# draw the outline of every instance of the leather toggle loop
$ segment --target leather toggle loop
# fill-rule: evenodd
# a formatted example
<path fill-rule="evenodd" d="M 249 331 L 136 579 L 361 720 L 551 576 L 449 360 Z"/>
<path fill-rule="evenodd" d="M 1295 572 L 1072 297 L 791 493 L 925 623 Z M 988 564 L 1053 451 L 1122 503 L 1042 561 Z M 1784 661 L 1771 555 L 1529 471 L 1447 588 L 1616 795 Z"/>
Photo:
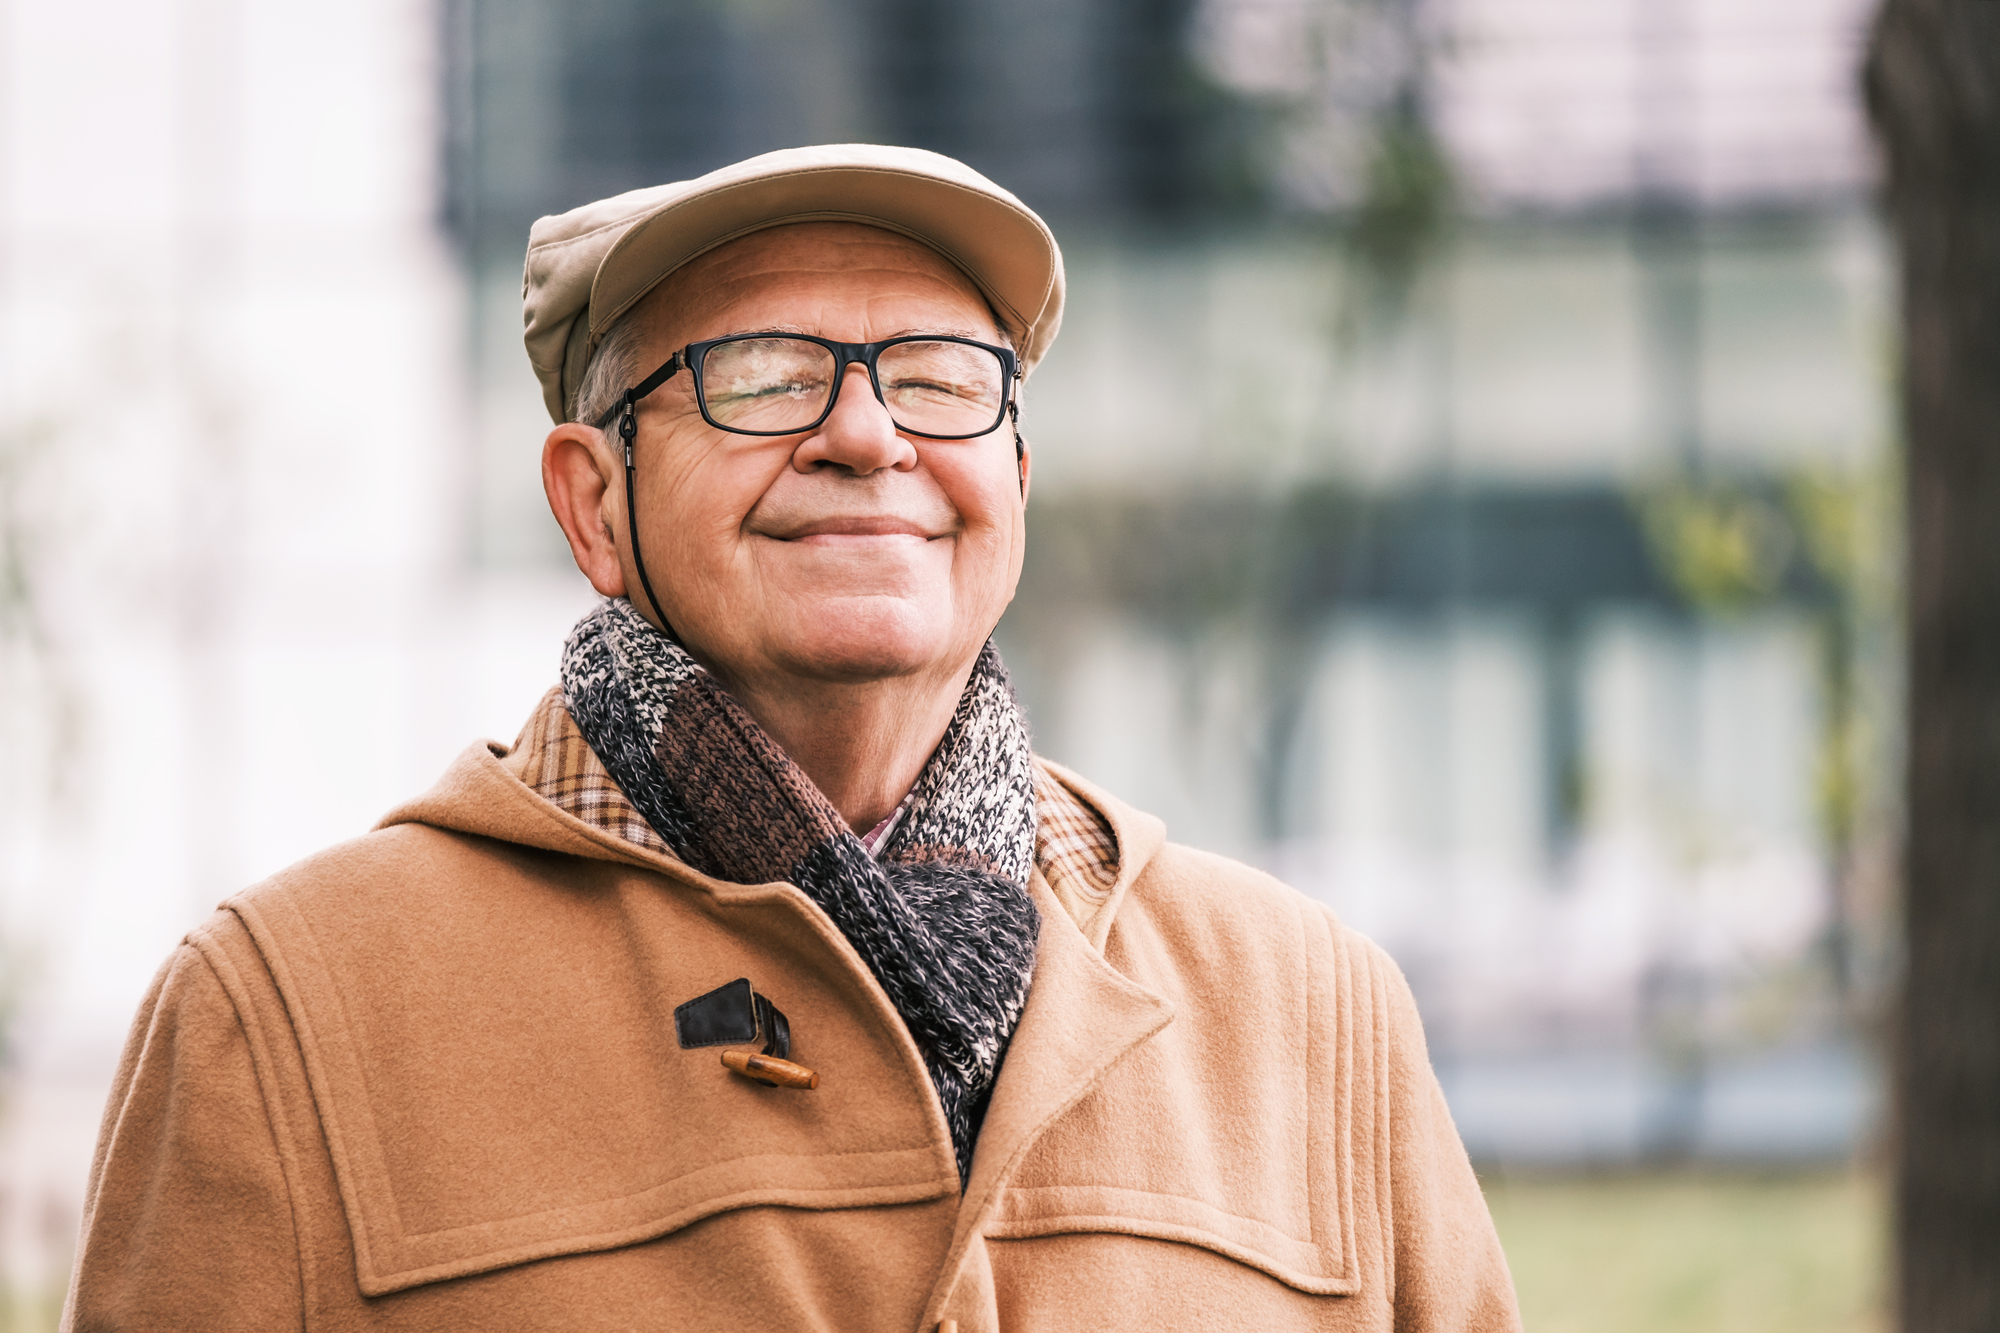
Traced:
<path fill-rule="evenodd" d="M 786 1016 L 766 997 L 754 991 L 748 978 L 739 978 L 677 1007 L 674 1014 L 677 1039 L 683 1049 L 763 1042 L 762 1054 L 728 1050 L 721 1055 L 723 1065 L 767 1086 L 809 1089 L 817 1087 L 817 1073 L 790 1061 L 790 1027 Z"/>

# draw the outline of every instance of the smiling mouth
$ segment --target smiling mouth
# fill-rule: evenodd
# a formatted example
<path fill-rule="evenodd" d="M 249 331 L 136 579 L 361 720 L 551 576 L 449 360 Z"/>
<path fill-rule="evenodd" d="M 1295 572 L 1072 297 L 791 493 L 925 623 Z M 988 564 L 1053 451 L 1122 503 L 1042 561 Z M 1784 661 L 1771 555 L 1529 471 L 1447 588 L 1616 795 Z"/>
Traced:
<path fill-rule="evenodd" d="M 828 520 L 803 526 L 788 534 L 768 534 L 781 541 L 816 544 L 881 543 L 920 543 L 929 541 L 945 534 L 933 534 L 906 520 L 886 518 Z"/>
<path fill-rule="evenodd" d="M 920 544 L 933 539 L 918 533 L 887 533 L 875 534 L 840 533 L 836 532 L 808 534 L 786 539 L 791 542 L 813 544 L 900 543 Z"/>

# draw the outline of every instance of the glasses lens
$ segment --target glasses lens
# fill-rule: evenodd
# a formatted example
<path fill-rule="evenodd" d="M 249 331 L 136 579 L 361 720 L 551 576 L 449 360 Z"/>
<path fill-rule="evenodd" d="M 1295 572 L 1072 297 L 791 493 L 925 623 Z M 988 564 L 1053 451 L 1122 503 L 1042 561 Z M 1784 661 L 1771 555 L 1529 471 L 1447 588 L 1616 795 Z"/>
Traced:
<path fill-rule="evenodd" d="M 701 381 L 703 397 L 709 416 L 722 427 L 751 432 L 783 433 L 808 428 L 824 411 L 834 379 L 834 353 L 816 344 L 786 337 L 758 337 L 732 340 L 709 348 L 703 361 Z"/>
<path fill-rule="evenodd" d="M 984 434 L 999 425 L 1005 384 L 1004 368 L 999 357 L 989 349 L 963 343 L 940 341 L 918 341 L 897 344 L 881 352 L 877 365 L 878 381 L 891 416 L 899 427 L 918 434 L 941 436 L 966 436 Z"/>

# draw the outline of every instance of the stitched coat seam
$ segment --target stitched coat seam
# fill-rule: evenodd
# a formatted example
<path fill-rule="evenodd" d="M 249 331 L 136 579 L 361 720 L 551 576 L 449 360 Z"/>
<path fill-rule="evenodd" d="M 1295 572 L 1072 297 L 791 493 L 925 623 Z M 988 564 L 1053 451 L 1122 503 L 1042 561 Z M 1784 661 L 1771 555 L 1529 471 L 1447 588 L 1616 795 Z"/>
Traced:
<path fill-rule="evenodd" d="M 308 1258 L 305 1249 L 297 1175 L 296 1149 L 272 1102 L 277 1073 L 262 1024 L 248 1003 L 248 983 L 205 929 L 192 933 L 186 938 L 229 1001 L 250 1058 L 268 1131 L 278 1158 L 292 1233 L 297 1278 L 300 1290 L 299 1329 L 306 1329 L 308 1313 L 313 1307 Z"/>

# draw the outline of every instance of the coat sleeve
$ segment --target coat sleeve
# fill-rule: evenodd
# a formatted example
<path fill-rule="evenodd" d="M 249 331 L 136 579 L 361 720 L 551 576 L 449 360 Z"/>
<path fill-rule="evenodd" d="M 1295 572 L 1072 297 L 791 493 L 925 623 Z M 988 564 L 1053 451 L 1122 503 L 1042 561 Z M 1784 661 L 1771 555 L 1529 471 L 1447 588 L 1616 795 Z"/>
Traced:
<path fill-rule="evenodd" d="M 1421 1021 L 1405 978 L 1386 954 L 1375 948 L 1377 970 L 1385 979 L 1389 1130 L 1394 1326 L 1398 1333 L 1519 1333 L 1521 1323 L 1509 1269 L 1484 1198 L 1429 1061 Z"/>
<path fill-rule="evenodd" d="M 80 1246 L 61 1327 L 68 1333 L 146 1329 L 277 1330 L 303 1327 L 300 1263 L 289 1192 L 245 1028 L 227 992 L 200 951 L 185 943 L 167 962 L 138 1011 L 106 1109 L 85 1202 Z"/>

